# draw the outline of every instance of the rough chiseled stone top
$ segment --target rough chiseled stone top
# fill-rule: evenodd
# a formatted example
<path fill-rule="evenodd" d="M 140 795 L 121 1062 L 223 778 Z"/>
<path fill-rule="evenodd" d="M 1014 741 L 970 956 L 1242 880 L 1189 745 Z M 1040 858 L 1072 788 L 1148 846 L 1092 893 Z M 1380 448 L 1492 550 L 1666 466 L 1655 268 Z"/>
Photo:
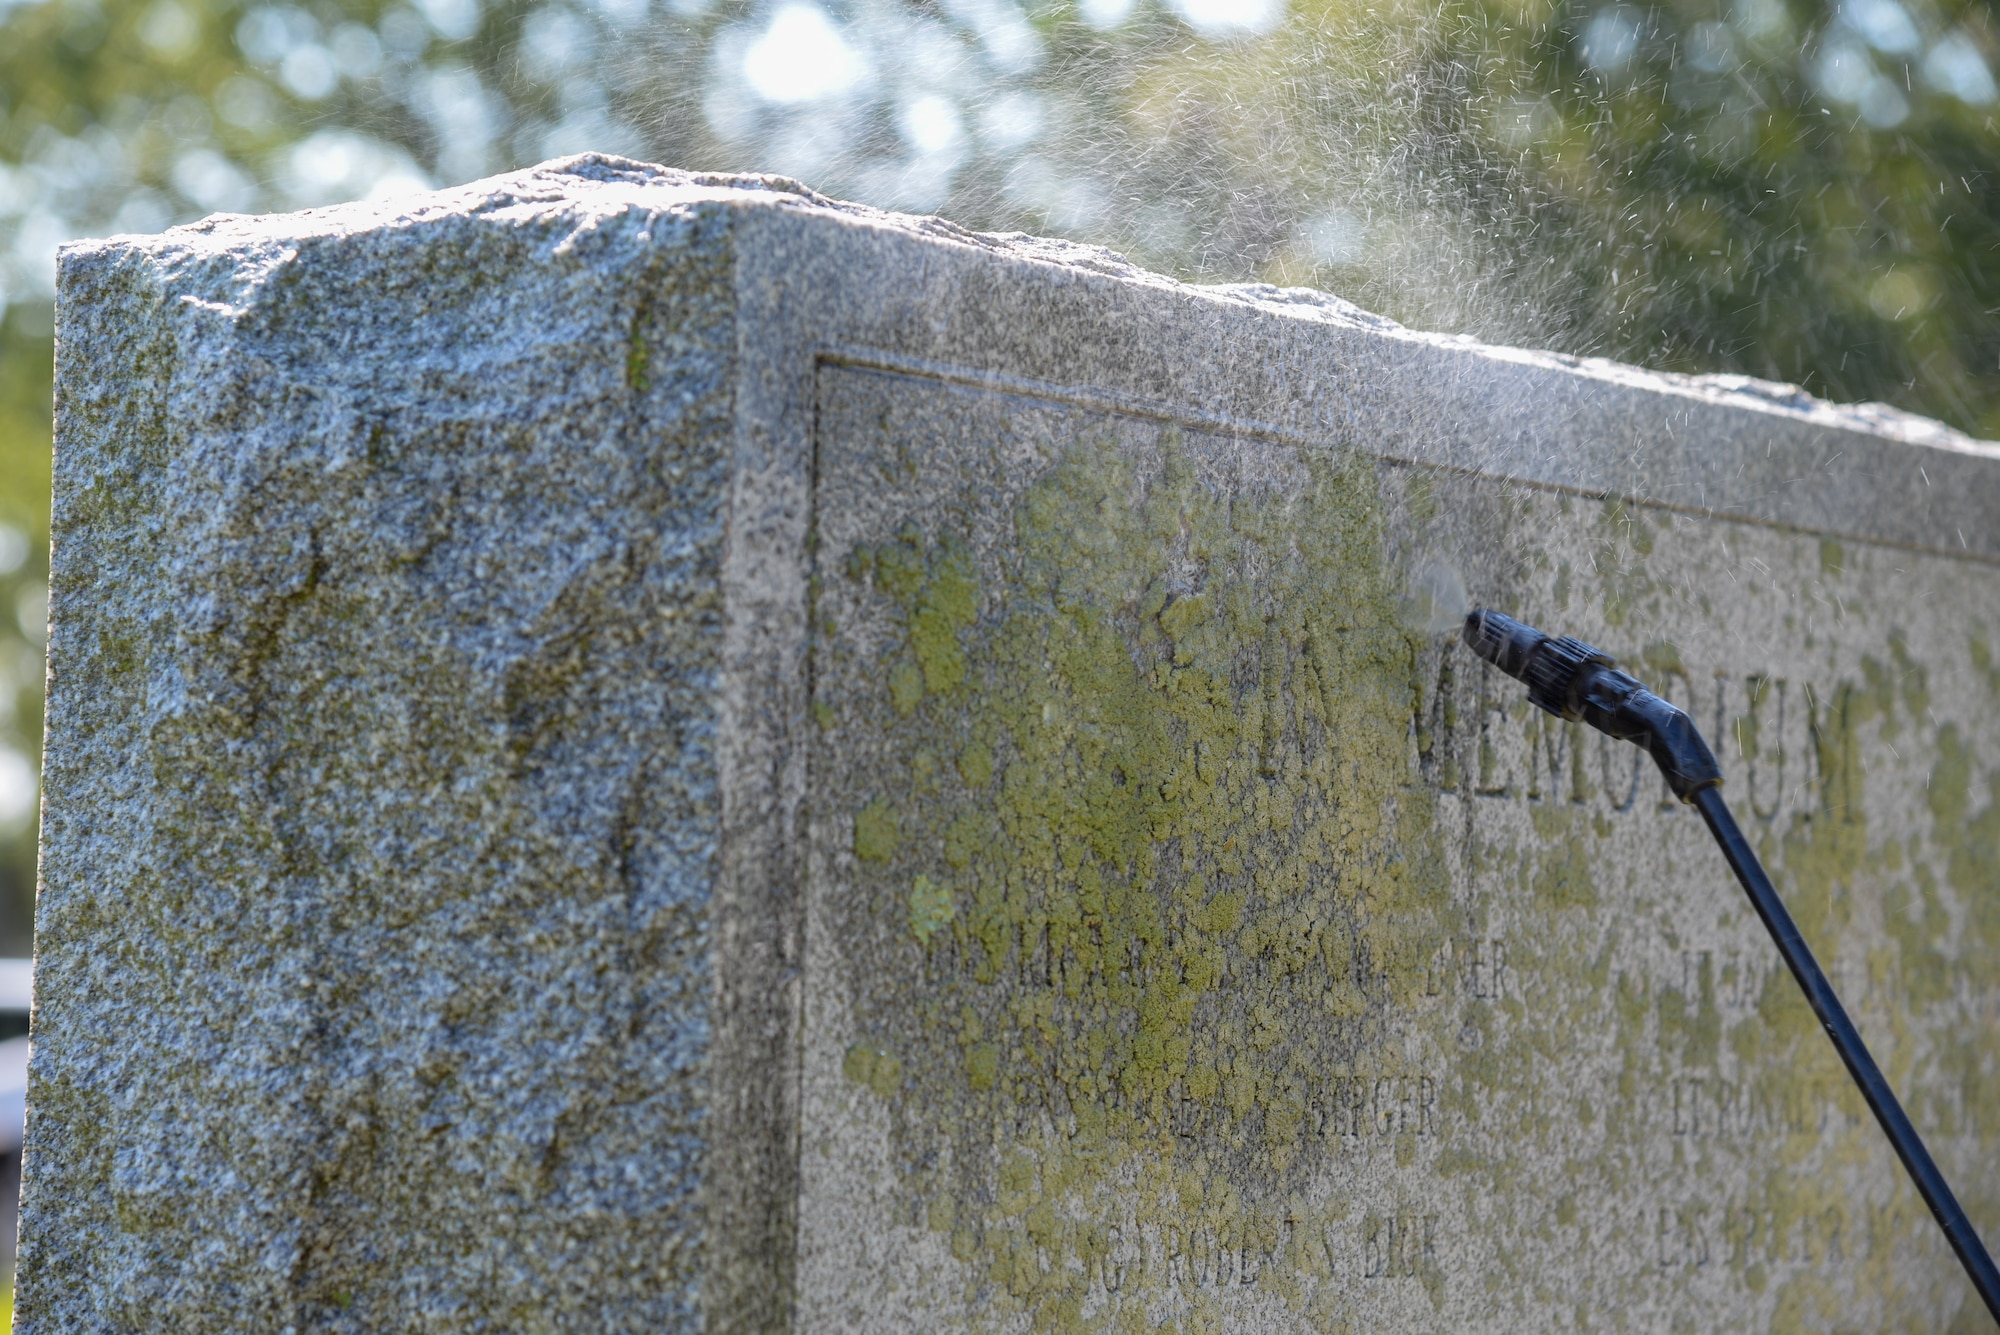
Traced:
<path fill-rule="evenodd" d="M 1484 352 L 1510 361 L 1563 368 L 1594 378 L 1707 399 L 1757 411 L 1775 411 L 1823 424 L 1990 455 L 1996 447 L 1926 417 L 1877 403 L 1839 404 L 1817 398 L 1797 386 L 1733 373 L 1693 375 L 1648 370 L 1613 360 L 1491 345 L 1469 337 L 1412 330 L 1324 291 L 1259 283 L 1186 285 L 1142 269 L 1107 248 L 1024 233 L 978 233 L 941 218 L 898 213 L 829 198 L 788 177 L 689 172 L 597 154 L 584 154 L 444 191 L 380 202 L 360 202 L 276 215 L 218 215 L 152 238 L 76 243 L 79 251 L 103 245 L 143 245 L 155 254 L 232 254 L 245 288 L 254 287 L 261 267 L 245 253 L 308 238 L 400 229 L 465 213 L 520 225 L 558 221 L 581 236 L 617 217 L 683 209 L 698 203 L 735 203 L 827 211 L 873 227 L 979 247 L 1011 258 L 1070 267 L 1124 279 L 1212 295 L 1307 319 L 1374 330 L 1397 338 Z"/>

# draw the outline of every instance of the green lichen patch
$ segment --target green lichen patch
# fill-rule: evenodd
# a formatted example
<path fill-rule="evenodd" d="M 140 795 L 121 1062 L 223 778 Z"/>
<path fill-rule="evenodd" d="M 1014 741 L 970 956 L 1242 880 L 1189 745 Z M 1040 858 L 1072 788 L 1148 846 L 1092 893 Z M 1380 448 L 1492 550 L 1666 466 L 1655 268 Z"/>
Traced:
<path fill-rule="evenodd" d="M 900 841 L 900 822 L 895 808 L 884 799 L 878 797 L 865 805 L 855 816 L 853 846 L 855 856 L 864 862 L 886 862 L 892 857 Z"/>
<path fill-rule="evenodd" d="M 1385 1015 L 1413 1002 L 1424 962 L 1453 928 L 1426 793 L 1408 782 L 1415 647 L 1382 564 L 1372 466 L 1356 459 L 1291 459 L 1287 486 L 1221 488 L 1199 477 L 1203 448 L 1169 429 L 1140 457 L 1108 438 L 1084 439 L 1008 506 L 1005 551 L 976 552 L 965 526 L 905 521 L 888 540 L 859 544 L 841 562 L 855 605 L 895 627 L 874 661 L 823 683 L 876 728 L 880 751 L 855 742 L 856 758 L 907 776 L 857 816 L 854 851 L 872 864 L 859 889 L 890 912 L 864 915 L 870 933 L 891 922 L 924 960 L 911 972 L 870 967 L 854 977 L 862 1029 L 906 1056 L 896 1136 L 908 1190 L 950 1219 L 955 1251 L 974 1262 L 982 1292 L 1051 1330 L 1073 1327 L 1138 1229 L 1181 1229 L 1190 1201 L 1271 1286 L 1303 1304 L 1321 1239 L 1287 1201 L 1309 1182 L 1326 1148 L 1376 1115 L 1375 1082 L 1401 1093 L 1402 1159 L 1431 1143 L 1444 1119 L 1436 1081 L 1380 1041 Z M 987 1148 L 1001 1127 L 1008 1150 L 995 1171 Z M 851 947 L 880 966 L 890 942 Z"/>
<path fill-rule="evenodd" d="M 954 915 L 954 905 L 948 886 L 927 875 L 919 874 L 914 881 L 908 897 L 910 931 L 919 941 L 928 944 L 933 934 L 948 926 Z"/>
<path fill-rule="evenodd" d="M 842 1071 L 847 1079 L 870 1090 L 881 1098 L 891 1098 L 898 1092 L 902 1082 L 902 1064 L 895 1054 L 885 1048 L 865 1043 L 856 1043 L 848 1048 L 842 1064 Z"/>

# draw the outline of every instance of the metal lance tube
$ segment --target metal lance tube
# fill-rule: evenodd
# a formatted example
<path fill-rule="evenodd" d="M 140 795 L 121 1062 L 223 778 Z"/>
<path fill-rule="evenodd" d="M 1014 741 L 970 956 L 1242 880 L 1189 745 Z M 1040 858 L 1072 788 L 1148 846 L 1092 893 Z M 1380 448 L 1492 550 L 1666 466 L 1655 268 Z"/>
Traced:
<path fill-rule="evenodd" d="M 1484 659 L 1527 685 L 1531 702 L 1564 720 L 1585 722 L 1613 737 L 1638 743 L 1652 755 L 1676 796 L 1698 809 L 1821 1024 L 1938 1223 L 1987 1309 L 2000 1322 L 2000 1272 L 1867 1048 L 1720 794 L 1722 775 L 1716 760 L 1686 713 L 1652 693 L 1598 649 L 1572 637 L 1552 637 L 1500 613 L 1477 608 L 1466 618 L 1464 642 Z"/>

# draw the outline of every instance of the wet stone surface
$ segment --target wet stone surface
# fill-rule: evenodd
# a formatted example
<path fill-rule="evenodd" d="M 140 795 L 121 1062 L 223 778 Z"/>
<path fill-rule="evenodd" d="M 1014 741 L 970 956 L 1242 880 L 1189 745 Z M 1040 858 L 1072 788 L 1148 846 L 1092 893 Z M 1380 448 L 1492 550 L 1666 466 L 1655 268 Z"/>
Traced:
<path fill-rule="evenodd" d="M 1181 288 L 1097 251 L 838 206 L 785 181 L 702 177 L 588 157 L 426 198 L 94 243 L 65 253 L 45 846 L 19 1316 L 23 1331 L 400 1330 L 1978 1330 L 1985 1319 L 1704 833 L 1634 750 L 1541 717 L 1455 642 L 1468 601 L 1595 641 L 1696 716 L 1724 763 L 1731 802 L 1978 1224 L 2000 1232 L 2000 614 L 2000 458 L 1930 423 L 1815 403 L 1771 386 L 1692 381 L 1413 334 L 1313 293 Z"/>
<path fill-rule="evenodd" d="M 1991 908 L 1992 781 L 1968 757 L 1996 752 L 1990 631 L 1954 620 L 1959 582 L 1991 578 L 1961 563 L 1617 503 L 1578 500 L 1087 409 L 842 367 L 820 373 L 821 456 L 814 789 L 846 800 L 818 814 L 808 915 L 802 1175 L 805 1310 L 830 1329 L 964 1320 L 976 1328 L 1405 1329 L 1672 1328 L 1727 1319 L 1801 1330 L 1920 1326 L 1963 1303 L 1941 1243 L 1692 811 L 1677 805 L 1637 750 L 1543 717 L 1432 622 L 1439 587 L 1458 584 L 1622 651 L 1719 741 L 1746 826 L 1969 1194 L 1991 1208 L 1981 1162 L 1994 1143 L 1999 923 Z"/>

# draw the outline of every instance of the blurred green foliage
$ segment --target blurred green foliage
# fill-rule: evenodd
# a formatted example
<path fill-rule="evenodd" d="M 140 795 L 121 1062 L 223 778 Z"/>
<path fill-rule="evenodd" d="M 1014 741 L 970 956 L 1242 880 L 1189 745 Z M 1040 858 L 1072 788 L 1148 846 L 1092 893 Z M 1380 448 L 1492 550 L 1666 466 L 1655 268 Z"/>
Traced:
<path fill-rule="evenodd" d="M 51 341 L 30 307 L 27 319 L 15 318 L 0 328 L 0 790 L 5 819 L 0 819 L 0 954 L 28 954 L 36 861 L 32 774 L 40 749 L 43 675 L 41 645 L 46 603 L 48 502 L 51 459 Z"/>
<path fill-rule="evenodd" d="M 832 194 L 953 217 L 975 227 L 1067 233 L 1192 280 L 1315 284 L 1415 325 L 1683 370 L 1751 373 L 1842 400 L 1878 399 L 2000 437 L 2000 158 L 1988 7 L 1956 0 L 1684 0 L 1650 6 L 1577 0 L 981 0 L 345 0 L 0 0 L 0 286 L 8 311 L 0 355 L 0 518 L 46 548 L 53 250 L 63 238 L 155 229 L 217 210 L 291 208 L 447 183 L 592 147 L 694 168 L 783 171 Z M 46 564 L 36 554 L 1 576 L 0 745 L 35 755 L 40 721 L 33 610 Z M 0 950 L 21 945 L 32 837 L 0 825 Z"/>
<path fill-rule="evenodd" d="M 1486 9 L 1479 27 L 1474 98 L 1491 109 L 1493 148 L 1520 172 L 1510 211 L 1541 222 L 1535 248 L 1570 271 L 1567 324 L 1589 348 L 1658 367 L 1734 371 L 1799 384 L 1828 399 L 1887 401 L 1989 437 L 2000 436 L 2000 180 L 1987 6 L 1910 6 L 1882 0 L 1812 10 L 1755 0 L 1719 12 L 1697 3 L 1653 11 L 1602 9 L 1542 25 L 1508 22 Z M 1624 68 L 1597 72 L 1586 60 L 1593 18 L 1629 15 L 1636 48 Z"/>

